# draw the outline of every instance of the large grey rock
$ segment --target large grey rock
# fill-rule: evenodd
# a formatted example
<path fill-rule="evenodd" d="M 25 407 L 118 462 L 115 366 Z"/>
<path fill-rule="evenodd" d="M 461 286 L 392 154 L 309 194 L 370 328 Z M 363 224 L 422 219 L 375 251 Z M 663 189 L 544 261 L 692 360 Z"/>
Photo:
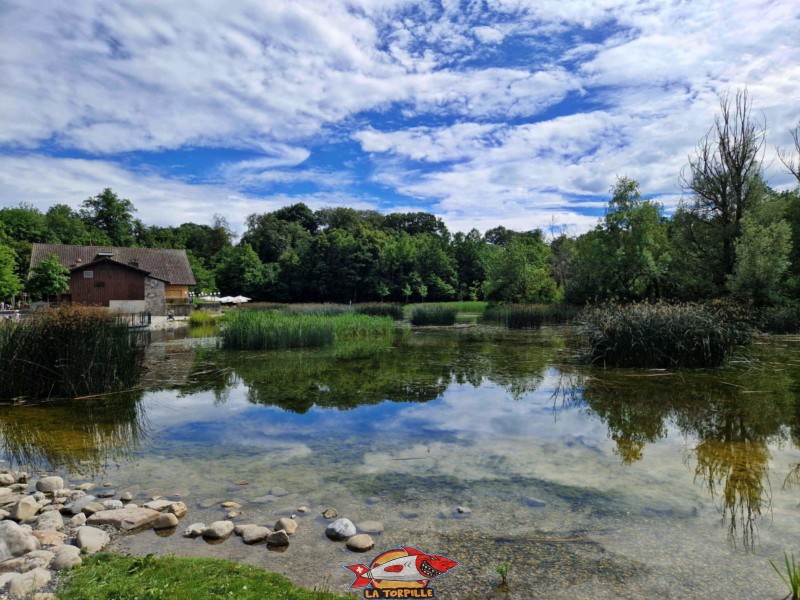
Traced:
<path fill-rule="evenodd" d="M 282 546 L 288 546 L 290 542 L 288 534 L 283 530 L 279 530 L 281 531 L 276 531 L 269 534 L 266 539 L 268 545 L 281 547 Z"/>
<path fill-rule="evenodd" d="M 154 529 L 160 530 L 161 529 L 168 529 L 173 528 L 177 526 L 179 522 L 177 517 L 173 514 L 160 514 L 153 524 Z"/>
<path fill-rule="evenodd" d="M 80 549 L 75 546 L 65 545 L 58 548 L 54 549 L 55 556 L 50 567 L 56 570 L 70 569 L 82 563 L 82 560 L 80 554 Z"/>
<path fill-rule="evenodd" d="M 95 496 L 91 495 L 85 495 L 70 503 L 66 505 L 63 510 L 68 514 L 75 515 L 82 512 L 85 507 L 97 500 Z"/>
<path fill-rule="evenodd" d="M 341 518 L 334 521 L 327 526 L 325 532 L 326 536 L 330 539 L 338 541 L 339 540 L 343 540 L 356 535 L 357 531 L 355 526 L 349 519 Z"/>
<path fill-rule="evenodd" d="M 187 537 L 192 538 L 201 536 L 206 529 L 206 525 L 203 523 L 195 523 L 190 525 L 185 529 L 183 533 L 183 537 Z"/>
<path fill-rule="evenodd" d="M 358 534 L 347 539 L 346 546 L 349 550 L 356 552 L 366 552 L 372 549 L 375 545 L 373 539 L 367 534 Z"/>
<path fill-rule="evenodd" d="M 42 530 L 48 530 L 59 531 L 64 528 L 63 516 L 57 511 L 50 511 L 40 514 L 37 518 L 33 529 Z"/>
<path fill-rule="evenodd" d="M 39 548 L 39 542 L 33 535 L 12 521 L 5 520 L 0 523 L 0 560 L 5 560 L 22 555 L 35 550 Z"/>
<path fill-rule="evenodd" d="M 234 529 L 234 524 L 230 521 L 216 521 L 207 527 L 203 532 L 203 538 L 211 540 L 223 540 L 230 536 Z"/>
<path fill-rule="evenodd" d="M 98 528 L 87 526 L 80 526 L 77 531 L 77 539 L 78 547 L 82 549 L 87 554 L 93 554 L 103 549 L 110 541 L 110 537 L 108 533 Z"/>
<path fill-rule="evenodd" d="M 47 585 L 51 578 L 51 574 L 48 570 L 41 568 L 36 568 L 32 570 L 16 576 L 10 581 L 8 590 L 11 595 L 21 598 L 27 597 L 35 591 Z"/>
<path fill-rule="evenodd" d="M 40 479 L 36 484 L 36 488 L 39 492 L 48 493 L 53 493 L 64 488 L 64 482 L 62 478 L 57 476 L 51 476 Z"/>
<path fill-rule="evenodd" d="M 274 528 L 275 531 L 284 530 L 287 534 L 291 535 L 295 533 L 298 527 L 297 522 L 293 519 L 284 517 L 280 519 L 275 523 Z"/>
<path fill-rule="evenodd" d="M 111 525 L 120 529 L 129 530 L 147 526 L 153 523 L 160 516 L 159 512 L 148 508 L 128 506 L 120 509 L 100 511 L 90 516 L 87 520 L 88 525 Z"/>
<path fill-rule="evenodd" d="M 39 506 L 34 498 L 30 496 L 28 496 L 19 500 L 11 509 L 10 514 L 10 518 L 19 521 L 30 519 L 35 516 L 39 509 Z"/>
<path fill-rule="evenodd" d="M 253 544 L 265 541 L 272 532 L 268 528 L 255 525 L 246 525 L 242 530 L 241 535 L 243 542 L 247 544 Z"/>

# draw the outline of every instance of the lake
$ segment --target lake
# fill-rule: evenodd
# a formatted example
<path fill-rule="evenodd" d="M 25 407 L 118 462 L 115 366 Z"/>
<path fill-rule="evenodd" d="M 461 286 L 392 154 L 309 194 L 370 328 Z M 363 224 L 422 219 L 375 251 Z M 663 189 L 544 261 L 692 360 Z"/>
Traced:
<path fill-rule="evenodd" d="M 533 332 L 511 332 L 486 326 L 407 331 L 393 342 L 350 348 L 256 352 L 218 351 L 215 339 L 171 331 L 150 343 L 144 389 L 132 393 L 70 402 L 4 407 L 0 413 L 0 441 L 5 459 L 32 469 L 57 469 L 74 481 L 110 482 L 118 493 L 128 489 L 140 500 L 154 494 L 183 499 L 191 509 L 174 535 L 160 538 L 153 530 L 117 539 L 114 550 L 228 557 L 286 574 L 296 584 L 345 592 L 353 576 L 341 566 L 369 561 L 378 553 L 403 545 L 456 559 L 460 565 L 431 584 L 441 598 L 783 598 L 786 590 L 768 561 L 783 564 L 783 550 L 800 552 L 800 340 L 784 337 L 761 338 L 723 369 L 679 372 L 603 369 L 579 364 L 570 328 L 546 328 Z M 284 552 L 243 544 L 237 537 L 215 546 L 179 535 L 187 524 L 225 519 L 224 499 L 242 504 L 237 522 L 272 525 L 279 517 L 294 514 L 301 526 Z M 372 534 L 376 548 L 359 555 L 325 538 L 322 511 L 330 506 L 354 522 L 380 521 L 385 531 Z M 500 590 L 496 567 L 509 562 L 508 587 Z"/>

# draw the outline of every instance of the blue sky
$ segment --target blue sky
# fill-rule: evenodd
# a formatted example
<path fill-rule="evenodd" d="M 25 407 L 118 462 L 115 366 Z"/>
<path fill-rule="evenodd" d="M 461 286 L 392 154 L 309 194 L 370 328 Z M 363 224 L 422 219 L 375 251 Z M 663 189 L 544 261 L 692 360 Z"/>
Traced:
<path fill-rule="evenodd" d="M 28 202 L 43 208 L 60 201 L 74 206 L 107 186 L 133 201 L 146 223 L 210 222 L 217 212 L 241 232 L 245 216 L 302 200 L 313 208 L 332 206 L 434 212 L 455 231 L 502 225 L 520 230 L 559 224 L 579 233 L 593 226 L 617 174 L 639 179 L 643 193 L 659 198 L 670 209 L 680 200 L 679 173 L 693 147 L 712 123 L 720 93 L 745 85 L 770 131 L 764 158 L 768 181 L 778 189 L 792 184 L 775 157 L 775 146 L 790 144 L 789 131 L 800 119 L 800 14 L 794 1 L 720 1 L 518 0 L 471 1 L 353 0 L 102 1 L 94 0 L 24 2 L 0 1 L 0 205 Z"/>

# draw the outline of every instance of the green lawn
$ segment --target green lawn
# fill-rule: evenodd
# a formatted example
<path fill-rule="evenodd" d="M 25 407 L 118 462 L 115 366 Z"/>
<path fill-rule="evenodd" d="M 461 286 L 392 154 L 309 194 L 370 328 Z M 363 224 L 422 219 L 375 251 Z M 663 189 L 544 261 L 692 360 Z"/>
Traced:
<path fill-rule="evenodd" d="M 88 558 L 62 581 L 57 593 L 57 600 L 200 600 L 226 598 L 261 600 L 268 599 L 291 600 L 334 600 L 354 597 L 319 591 L 302 589 L 292 585 L 285 577 L 256 567 L 219 559 L 174 557 L 133 557 L 102 553 Z"/>

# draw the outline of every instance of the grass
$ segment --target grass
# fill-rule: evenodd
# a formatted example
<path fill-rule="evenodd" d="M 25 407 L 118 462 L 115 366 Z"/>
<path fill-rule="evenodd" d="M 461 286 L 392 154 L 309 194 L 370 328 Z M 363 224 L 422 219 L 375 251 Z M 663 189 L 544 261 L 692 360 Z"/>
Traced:
<path fill-rule="evenodd" d="M 566 305 L 530 304 L 532 305 L 507 305 L 490 307 L 485 310 L 481 318 L 481 323 L 494 323 L 505 326 L 510 329 L 533 329 L 538 328 L 545 324 L 567 323 L 574 319 L 581 310 L 577 307 Z"/>
<path fill-rule="evenodd" d="M 421 326 L 428 326 L 432 325 L 447 326 L 454 325 L 456 321 L 457 309 L 441 305 L 421 305 L 413 308 L 411 315 L 411 321 L 412 325 Z"/>
<path fill-rule="evenodd" d="M 144 337 L 139 333 L 132 333 L 127 325 L 110 312 L 100 309 L 71 305 L 44 311 L 28 318 L 19 324 L 3 324 L 0 329 L 0 399 L 21 398 L 71 398 L 130 389 L 136 385 L 140 376 L 143 357 Z"/>
<path fill-rule="evenodd" d="M 221 335 L 222 346 L 227 349 L 248 350 L 257 350 L 327 346 L 342 340 L 359 340 L 392 336 L 395 330 L 394 323 L 391 318 L 346 313 L 329 316 L 318 314 L 286 314 L 275 311 L 258 311 L 242 310 L 225 315 Z"/>
<path fill-rule="evenodd" d="M 215 316 L 208 311 L 201 309 L 195 310 L 189 315 L 188 321 L 191 327 L 199 327 L 211 325 L 215 323 Z"/>
<path fill-rule="evenodd" d="M 784 552 L 784 556 L 786 569 L 786 574 L 785 576 L 771 560 L 770 563 L 786 585 L 790 592 L 790 596 L 791 600 L 800 600 L 800 563 L 796 563 L 792 552 L 790 561 L 789 555 Z"/>
<path fill-rule="evenodd" d="M 588 340 L 591 361 L 609 366 L 648 368 L 704 368 L 720 366 L 736 346 L 747 343 L 751 329 L 723 308 L 716 310 L 712 307 L 692 304 L 639 303 L 627 305 L 605 305 L 586 309 L 577 317 L 578 330 Z"/>
<path fill-rule="evenodd" d="M 293 585 L 283 576 L 257 567 L 220 559 L 148 556 L 139 558 L 102 553 L 83 559 L 83 563 L 63 579 L 55 596 L 59 600 L 205 600 L 233 597 L 237 600 L 335 600 L 353 597 L 323 591 L 302 589 Z"/>

